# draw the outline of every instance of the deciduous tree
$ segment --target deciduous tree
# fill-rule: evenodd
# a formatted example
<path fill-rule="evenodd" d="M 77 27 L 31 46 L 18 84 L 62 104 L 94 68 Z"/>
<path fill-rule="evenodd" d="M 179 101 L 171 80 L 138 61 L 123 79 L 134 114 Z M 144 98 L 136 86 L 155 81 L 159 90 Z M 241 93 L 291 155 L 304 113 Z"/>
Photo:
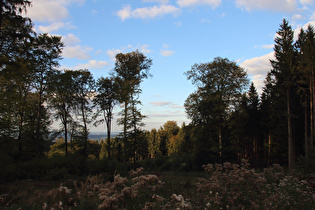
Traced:
<path fill-rule="evenodd" d="M 111 159 L 111 128 L 113 116 L 113 111 L 114 107 L 118 102 L 118 88 L 116 83 L 115 82 L 114 78 L 106 78 L 102 77 L 97 80 L 96 86 L 97 90 L 96 91 L 96 95 L 93 100 L 94 105 L 97 107 L 96 115 L 95 118 L 102 114 L 103 118 L 103 119 L 99 120 L 96 122 L 97 124 L 105 121 L 107 130 L 107 145 L 108 158 Z"/>
<path fill-rule="evenodd" d="M 248 85 L 248 81 L 247 74 L 244 69 L 240 67 L 234 62 L 230 61 L 226 58 L 217 57 L 212 62 L 208 63 L 194 64 L 191 69 L 192 70 L 186 72 L 187 78 L 192 81 L 193 84 L 197 86 L 197 91 L 190 95 L 184 104 L 188 117 L 192 119 L 192 123 L 206 127 L 209 131 L 216 134 L 219 145 L 220 157 L 222 157 L 222 130 L 224 126 L 227 115 L 233 110 L 234 105 L 238 100 L 245 89 Z"/>
<path fill-rule="evenodd" d="M 123 106 L 123 111 L 120 113 L 122 117 L 118 120 L 118 124 L 123 125 L 123 140 L 125 145 L 123 150 L 126 156 L 127 136 L 127 132 L 133 129 L 133 138 L 133 145 L 136 145 L 137 139 L 138 128 L 142 126 L 142 120 L 144 117 L 137 106 L 142 103 L 138 100 L 138 97 L 141 92 L 140 84 L 142 81 L 150 76 L 149 71 L 152 64 L 152 60 L 148 58 L 142 53 L 135 51 L 130 53 L 119 53 L 116 55 L 116 59 L 114 71 L 113 75 L 116 79 L 116 81 L 119 87 L 119 101 Z M 125 157 L 125 161 L 128 159 Z"/>

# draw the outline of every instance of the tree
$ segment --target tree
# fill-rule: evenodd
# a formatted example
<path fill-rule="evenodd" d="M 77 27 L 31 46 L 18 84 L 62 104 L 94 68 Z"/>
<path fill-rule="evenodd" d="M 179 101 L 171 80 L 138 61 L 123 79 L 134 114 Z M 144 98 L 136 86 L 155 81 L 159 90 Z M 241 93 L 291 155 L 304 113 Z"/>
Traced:
<path fill-rule="evenodd" d="M 46 100 L 45 95 L 48 85 L 49 79 L 55 67 L 59 66 L 59 61 L 61 58 L 61 53 L 63 45 L 61 41 L 61 37 L 53 36 L 49 36 L 46 34 L 39 34 L 33 41 L 32 46 L 33 44 L 32 57 L 32 66 L 35 72 L 34 84 L 33 85 L 36 91 L 38 97 L 37 98 L 37 117 L 36 134 L 35 139 L 36 137 L 37 152 L 38 157 L 41 153 L 40 137 L 41 129 L 41 115 L 43 104 Z"/>
<path fill-rule="evenodd" d="M 98 108 L 95 117 L 97 117 L 102 114 L 103 114 L 103 119 L 98 121 L 97 120 L 97 124 L 105 121 L 107 130 L 107 146 L 108 158 L 111 159 L 111 124 L 113 117 L 113 110 L 114 106 L 118 103 L 118 88 L 115 82 L 114 78 L 106 78 L 102 77 L 97 80 L 96 86 L 97 88 L 97 94 L 93 100 L 94 105 Z"/>
<path fill-rule="evenodd" d="M 94 86 L 95 82 L 91 73 L 87 70 L 79 70 L 75 71 L 72 71 L 72 75 L 74 91 L 75 108 L 78 114 L 77 116 L 81 117 L 81 120 L 83 124 L 82 126 L 83 130 L 82 131 L 83 137 L 84 143 L 83 141 L 84 147 L 84 156 L 87 157 L 87 147 L 88 133 L 89 133 L 88 129 L 88 125 L 92 122 L 93 118 L 92 113 L 92 106 L 90 106 L 90 100 L 92 97 L 94 93 Z"/>
<path fill-rule="evenodd" d="M 49 101 L 50 107 L 56 111 L 54 115 L 56 119 L 60 119 L 62 127 L 64 133 L 65 147 L 65 151 L 66 157 L 68 154 L 68 137 L 69 127 L 70 123 L 74 120 L 71 112 L 75 109 L 76 103 L 74 84 L 73 75 L 73 71 L 67 71 L 61 72 L 57 71 L 54 75 L 52 75 L 51 81 L 49 84 Z"/>
<path fill-rule="evenodd" d="M 0 72 L 0 76 L 2 80 L 1 87 L 2 91 L 1 98 L 3 100 L 8 100 L 4 104 L 5 106 L 3 112 L 10 124 L 12 123 L 16 124 L 12 128 L 8 128 L 15 139 L 17 136 L 18 148 L 18 158 L 21 159 L 22 157 L 22 148 L 25 113 L 27 105 L 29 93 L 32 88 L 33 73 L 30 67 L 30 62 L 26 60 L 22 57 L 17 60 L 13 63 L 8 64 L 5 69 Z"/>
<path fill-rule="evenodd" d="M 145 117 L 141 113 L 137 106 L 142 103 L 138 100 L 138 97 L 141 92 L 140 83 L 146 78 L 150 77 L 149 70 L 152 64 L 152 60 L 147 58 L 144 54 L 137 51 L 129 53 L 119 53 L 116 55 L 116 59 L 114 71 L 113 75 L 115 78 L 119 88 L 119 102 L 123 104 L 123 110 L 120 114 L 123 116 L 118 120 L 118 124 L 123 125 L 123 140 L 125 145 L 124 150 L 126 156 L 127 136 L 127 132 L 131 129 L 133 129 L 133 135 L 132 135 L 134 147 L 136 146 L 138 129 L 142 124 L 141 120 Z M 125 157 L 125 161 L 128 159 Z"/>
<path fill-rule="evenodd" d="M 244 69 L 240 67 L 234 62 L 230 61 L 226 58 L 216 57 L 213 62 L 208 63 L 194 64 L 191 70 L 186 72 L 187 78 L 192 81 L 193 84 L 197 86 L 197 90 L 188 97 L 184 105 L 189 118 L 191 118 L 193 124 L 202 126 L 216 134 L 218 140 L 220 157 L 222 157 L 222 130 L 224 126 L 227 115 L 233 110 L 235 104 L 240 97 L 243 91 L 248 85 L 247 74 Z"/>
<path fill-rule="evenodd" d="M 27 59 L 29 55 L 29 43 L 34 36 L 34 33 L 31 20 L 20 15 L 21 12 L 26 10 L 26 7 L 30 5 L 30 1 L 20 0 L 0 0 L 0 62 L 0 71 L 4 68 L 22 57 Z"/>
<path fill-rule="evenodd" d="M 283 87 L 283 92 L 286 96 L 287 115 L 287 119 L 288 145 L 288 166 L 291 170 L 293 165 L 294 159 L 294 147 L 293 136 L 292 111 L 291 102 L 292 90 L 295 83 L 296 66 L 297 56 L 296 50 L 295 50 L 293 42 L 294 33 L 292 29 L 287 20 L 283 19 L 282 23 L 275 39 L 275 45 L 274 49 L 275 53 L 275 60 L 271 60 L 272 69 L 271 73 L 275 75 L 277 82 L 278 88 Z"/>
<path fill-rule="evenodd" d="M 179 151 L 179 140 L 178 135 L 180 128 L 177 124 L 177 122 L 175 121 L 167 121 L 167 122 L 163 124 L 163 130 L 165 131 L 168 144 L 168 153 L 169 155 L 175 153 Z"/>
<path fill-rule="evenodd" d="M 159 153 L 158 131 L 156 129 L 152 129 L 148 135 L 148 146 L 149 158 L 156 158 Z"/>
<path fill-rule="evenodd" d="M 26 11 L 26 7 L 31 5 L 31 2 L 27 0 L 0 0 L 0 32 L 2 29 L 2 25 L 3 19 L 8 17 L 9 16 L 16 16 L 24 11 Z"/>
<path fill-rule="evenodd" d="M 253 157 L 255 161 L 256 165 L 260 155 L 260 151 L 262 151 L 261 146 L 262 148 L 262 144 L 258 135 L 260 118 L 259 117 L 259 106 L 260 102 L 259 101 L 259 97 L 256 89 L 254 85 L 254 83 L 251 83 L 248 93 L 248 113 L 249 119 L 247 129 L 248 127 L 248 132 L 250 135 L 251 140 L 252 138 L 253 148 Z"/>
<path fill-rule="evenodd" d="M 302 27 L 300 32 L 299 37 L 296 43 L 297 48 L 298 52 L 298 69 L 299 77 L 297 81 L 299 85 L 299 92 L 304 108 L 305 115 L 304 118 L 305 129 L 304 133 L 305 141 L 304 139 L 305 153 L 306 159 L 308 159 L 309 153 L 309 147 L 313 148 L 314 143 L 315 109 L 315 83 L 314 79 L 315 75 L 315 34 L 314 29 L 310 24 L 305 32 Z"/>

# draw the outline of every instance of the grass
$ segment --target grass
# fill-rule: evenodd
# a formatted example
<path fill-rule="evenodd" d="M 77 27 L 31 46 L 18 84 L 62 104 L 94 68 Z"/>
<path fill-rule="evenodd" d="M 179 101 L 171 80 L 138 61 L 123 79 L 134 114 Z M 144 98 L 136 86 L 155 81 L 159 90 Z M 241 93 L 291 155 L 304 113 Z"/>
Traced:
<path fill-rule="evenodd" d="M 312 209 L 315 205 L 315 193 L 307 181 L 301 178 L 298 174 L 285 172 L 281 166 L 277 165 L 258 171 L 249 168 L 249 164 L 245 162 L 240 165 L 227 163 L 204 166 L 205 172 L 145 172 L 142 167 L 131 171 L 129 175 L 120 175 L 114 172 L 113 176 L 103 175 L 91 175 L 80 180 L 48 181 L 35 181 L 27 180 L 4 183 L 0 185 L 0 208 L 11 209 L 105 209 L 220 209 Z"/>

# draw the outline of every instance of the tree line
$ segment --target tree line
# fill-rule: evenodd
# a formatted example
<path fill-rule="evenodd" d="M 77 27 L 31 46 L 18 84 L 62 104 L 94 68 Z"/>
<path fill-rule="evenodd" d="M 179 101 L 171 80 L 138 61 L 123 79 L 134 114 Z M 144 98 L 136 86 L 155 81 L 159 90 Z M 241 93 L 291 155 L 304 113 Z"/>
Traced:
<path fill-rule="evenodd" d="M 31 19 L 21 16 L 21 12 L 31 5 L 29 1 L 1 0 L 0 34 L 1 38 L 0 49 L 0 134 L 1 154 L 16 160 L 26 160 L 46 156 L 80 154 L 85 157 L 116 159 L 122 162 L 135 161 L 173 155 L 188 157 L 189 162 L 194 165 L 200 165 L 211 162 L 236 161 L 247 159 L 257 167 L 274 163 L 287 163 L 290 170 L 301 156 L 307 161 L 314 157 L 315 95 L 314 69 L 315 43 L 314 29 L 311 25 L 305 30 L 301 29 L 297 40 L 294 40 L 294 31 L 285 18 L 276 34 L 274 49 L 275 57 L 271 62 L 271 68 L 265 80 L 265 85 L 260 97 L 253 83 L 251 83 L 245 70 L 229 59 L 218 57 L 207 63 L 196 63 L 185 74 L 197 88 L 189 95 L 184 104 L 187 116 L 191 119 L 191 123 L 178 126 L 175 121 L 169 121 L 159 128 L 149 131 L 143 130 L 143 120 L 146 116 L 141 113 L 141 102 L 139 98 L 142 91 L 140 84 L 145 79 L 152 76 L 149 71 L 153 61 L 138 51 L 117 54 L 114 68 L 107 77 L 101 77 L 96 80 L 89 70 L 58 70 L 59 63 L 64 45 L 61 41 L 61 37 L 34 33 Z M 88 136 L 90 127 L 102 124 L 106 125 L 107 139 L 97 142 L 89 141 Z M 122 127 L 121 135 L 111 139 L 111 131 L 114 107 L 121 107 L 117 123 Z M 51 129 L 52 122 L 58 119 L 60 123 L 60 129 L 56 131 Z M 62 135 L 62 139 L 55 142 L 56 137 Z"/>

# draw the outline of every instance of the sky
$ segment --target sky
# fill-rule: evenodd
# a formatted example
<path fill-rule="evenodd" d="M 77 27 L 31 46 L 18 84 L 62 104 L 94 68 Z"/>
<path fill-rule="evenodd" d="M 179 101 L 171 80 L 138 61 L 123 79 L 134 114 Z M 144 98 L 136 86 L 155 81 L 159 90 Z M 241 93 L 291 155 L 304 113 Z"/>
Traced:
<path fill-rule="evenodd" d="M 115 55 L 120 52 L 125 53 L 138 50 L 154 61 L 149 72 L 154 76 L 143 81 L 141 85 L 142 91 L 140 98 L 142 103 L 141 112 L 148 117 L 144 121 L 146 130 L 157 129 L 169 120 L 176 121 L 180 127 L 183 122 L 189 123 L 184 107 L 184 102 L 196 89 L 184 74 L 195 64 L 211 62 L 216 57 L 227 58 L 244 68 L 260 94 L 264 84 L 264 80 L 271 67 L 268 59 L 273 59 L 273 46 L 275 37 L 283 18 L 287 19 L 294 30 L 296 38 L 301 27 L 305 28 L 310 24 L 315 26 L 315 0 L 32 0 L 32 6 L 28 10 L 26 15 L 30 17 L 34 24 L 34 28 L 37 33 L 46 33 L 61 36 L 65 45 L 60 63 L 60 69 L 87 69 L 92 72 L 95 79 L 108 76 L 115 66 Z M 115 110 L 114 124 L 112 130 L 116 132 L 122 131 L 115 123 L 120 110 L 118 106 Z M 104 131 L 104 125 L 97 127 L 90 127 L 91 131 Z"/>

